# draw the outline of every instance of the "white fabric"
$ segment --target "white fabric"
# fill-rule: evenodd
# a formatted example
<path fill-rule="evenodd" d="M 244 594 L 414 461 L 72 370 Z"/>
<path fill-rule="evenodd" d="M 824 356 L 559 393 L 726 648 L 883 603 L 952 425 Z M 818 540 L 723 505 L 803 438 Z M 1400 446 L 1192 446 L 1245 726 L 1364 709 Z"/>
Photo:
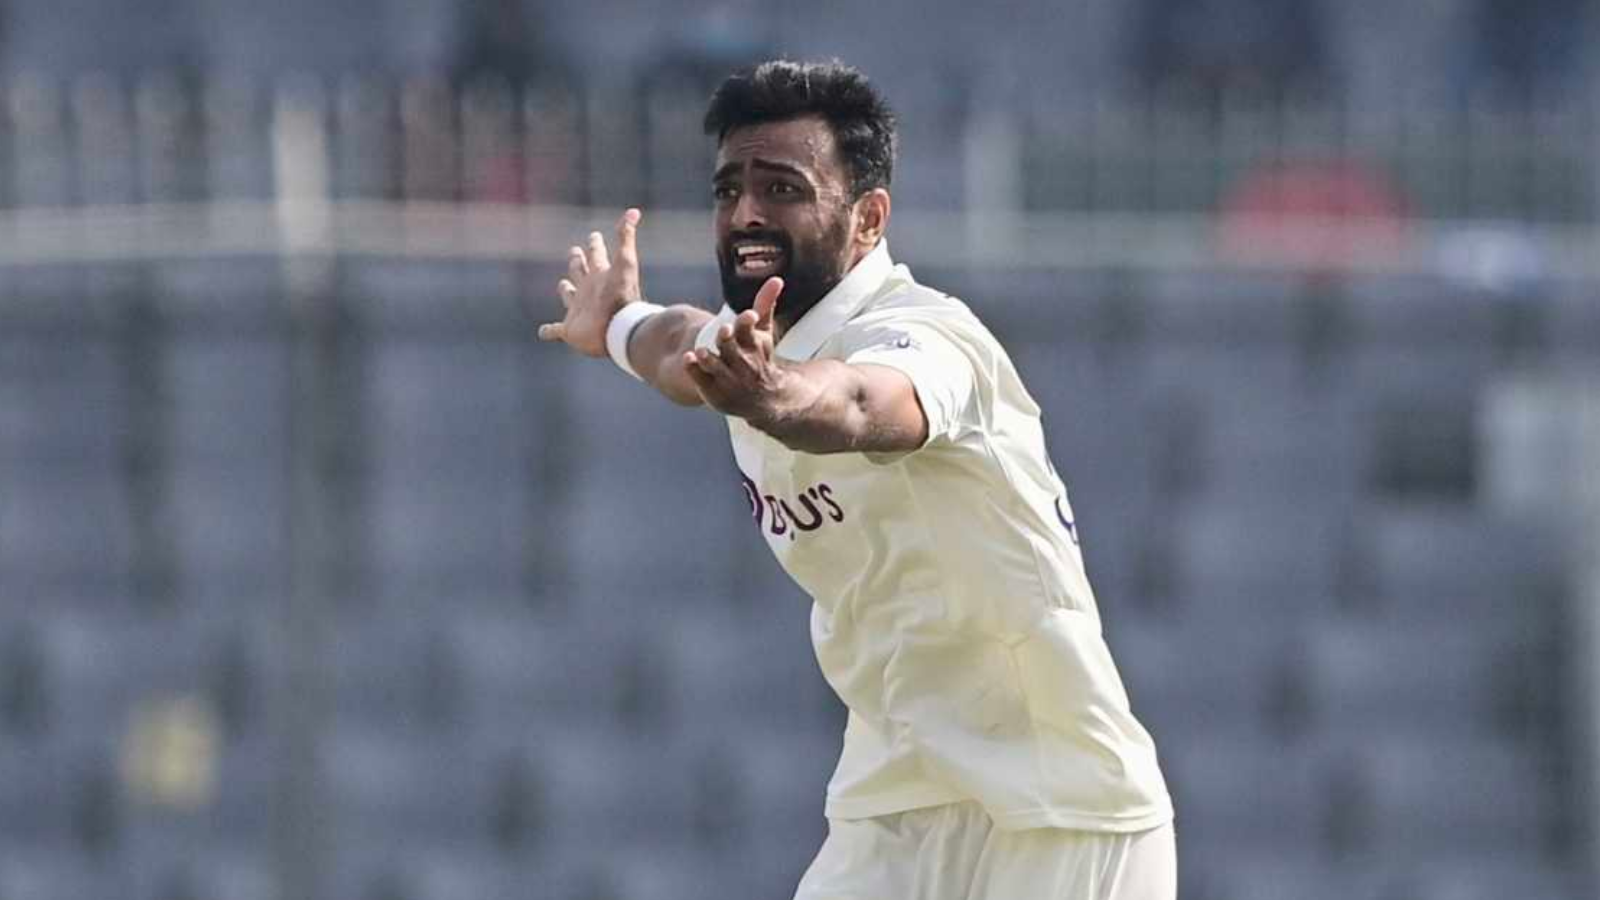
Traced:
<path fill-rule="evenodd" d="M 916 283 L 881 244 L 778 342 L 777 355 L 791 361 L 823 358 L 894 367 L 909 377 L 929 419 L 929 440 L 917 451 L 892 457 L 798 454 L 734 417 L 727 422 L 754 520 L 780 563 L 814 599 L 811 631 L 822 672 L 850 710 L 842 754 L 828 790 L 827 816 L 854 820 L 966 800 L 979 801 L 1002 829 L 1055 828 L 1127 832 L 1147 830 L 1171 820 L 1172 808 L 1150 737 L 1134 716 L 1101 632 L 1095 599 L 1085 574 L 1070 503 L 1045 450 L 1039 411 L 1002 348 L 962 303 Z M 732 314 L 726 310 L 699 335 L 707 342 Z"/>
<path fill-rule="evenodd" d="M 638 380 L 644 380 L 634 369 L 628 357 L 628 343 L 634 330 L 646 319 L 662 311 L 664 307 L 649 302 L 636 301 L 624 305 L 612 318 L 608 324 L 606 334 L 606 345 L 609 356 L 624 372 Z"/>
<path fill-rule="evenodd" d="M 1115 834 L 1053 829 L 1010 831 L 996 829 L 980 807 L 970 802 L 915 810 L 872 819 L 830 821 L 829 836 L 798 887 L 794 900 L 1140 900 L 1175 900 L 1177 893 L 1177 861 L 1173 826 L 1169 823 L 1147 831 Z"/>

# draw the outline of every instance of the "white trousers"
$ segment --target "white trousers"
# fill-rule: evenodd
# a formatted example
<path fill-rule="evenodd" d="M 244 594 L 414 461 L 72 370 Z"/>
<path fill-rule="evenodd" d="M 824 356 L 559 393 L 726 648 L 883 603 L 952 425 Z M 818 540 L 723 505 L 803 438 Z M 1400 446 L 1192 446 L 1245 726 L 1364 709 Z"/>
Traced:
<path fill-rule="evenodd" d="M 1170 823 L 1146 832 L 1106 833 L 1053 829 L 999 831 L 978 803 L 964 802 L 862 820 L 830 820 L 828 837 L 801 881 L 794 900 L 1176 900 L 1177 868 L 1174 829 Z"/>

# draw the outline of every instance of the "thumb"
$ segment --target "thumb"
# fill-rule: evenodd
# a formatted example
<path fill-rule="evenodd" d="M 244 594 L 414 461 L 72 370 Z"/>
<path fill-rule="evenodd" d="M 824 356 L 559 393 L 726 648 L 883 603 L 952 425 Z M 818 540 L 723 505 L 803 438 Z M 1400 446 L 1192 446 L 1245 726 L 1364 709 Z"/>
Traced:
<path fill-rule="evenodd" d="M 773 318 L 778 298 L 784 287 L 784 282 L 782 278 L 774 276 L 765 281 L 753 301 L 753 308 L 758 317 L 755 328 L 772 331 Z"/>

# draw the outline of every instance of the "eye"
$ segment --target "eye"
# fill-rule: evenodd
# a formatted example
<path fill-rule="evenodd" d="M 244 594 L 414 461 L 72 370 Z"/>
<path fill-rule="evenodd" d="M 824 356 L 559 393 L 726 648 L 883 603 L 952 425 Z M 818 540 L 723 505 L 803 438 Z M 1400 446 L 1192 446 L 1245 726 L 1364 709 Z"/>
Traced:
<path fill-rule="evenodd" d="M 714 201 L 720 202 L 728 202 L 737 198 L 738 194 L 737 188 L 729 184 L 715 184 L 712 191 Z"/>
<path fill-rule="evenodd" d="M 772 183 L 769 188 L 769 193 L 776 195 L 783 196 L 798 194 L 800 190 L 795 186 L 785 182 L 778 181 Z"/>

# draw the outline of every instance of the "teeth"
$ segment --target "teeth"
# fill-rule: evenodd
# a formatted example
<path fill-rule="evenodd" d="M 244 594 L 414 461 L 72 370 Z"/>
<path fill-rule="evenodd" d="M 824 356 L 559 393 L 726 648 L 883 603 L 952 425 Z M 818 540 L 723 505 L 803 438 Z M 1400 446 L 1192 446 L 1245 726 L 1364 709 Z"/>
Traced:
<path fill-rule="evenodd" d="M 757 255 L 777 255 L 778 251 L 778 247 L 771 245 L 742 245 L 735 249 L 736 255 L 742 259 Z"/>

